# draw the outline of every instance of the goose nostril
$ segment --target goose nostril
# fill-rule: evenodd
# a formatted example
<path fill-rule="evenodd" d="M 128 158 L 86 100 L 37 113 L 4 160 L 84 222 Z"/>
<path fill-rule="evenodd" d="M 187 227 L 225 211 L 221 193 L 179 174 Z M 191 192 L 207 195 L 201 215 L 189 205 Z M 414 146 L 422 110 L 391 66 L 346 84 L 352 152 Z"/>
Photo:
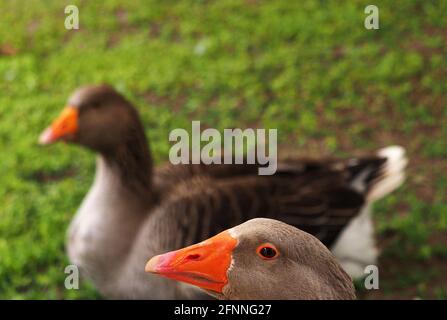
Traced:
<path fill-rule="evenodd" d="M 198 260 L 200 258 L 200 254 L 191 254 L 189 255 L 184 259 L 189 260 Z"/>

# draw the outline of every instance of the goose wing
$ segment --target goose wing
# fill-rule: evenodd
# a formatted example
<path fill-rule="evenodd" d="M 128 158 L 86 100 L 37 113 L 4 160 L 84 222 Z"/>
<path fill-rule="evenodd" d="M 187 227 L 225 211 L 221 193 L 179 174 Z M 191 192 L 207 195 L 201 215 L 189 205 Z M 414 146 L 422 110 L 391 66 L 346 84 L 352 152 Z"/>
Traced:
<path fill-rule="evenodd" d="M 224 178 L 216 178 L 210 175 L 198 175 L 190 179 L 183 180 L 174 186 L 161 204 L 162 217 L 152 220 L 169 221 L 171 227 L 175 225 L 177 229 L 169 233 L 177 235 L 175 247 L 179 247 L 203 240 L 223 230 L 241 223 L 247 220 L 258 217 L 266 217 L 276 219 L 295 226 L 316 236 L 324 243 L 329 246 L 339 233 L 360 210 L 365 201 L 365 195 L 350 187 L 349 178 L 344 170 L 332 170 L 313 167 L 313 165 L 298 172 L 289 170 L 289 163 L 286 170 L 279 171 L 274 176 L 243 175 Z"/>
<path fill-rule="evenodd" d="M 184 221 L 178 233 L 182 239 L 178 242 L 178 247 L 200 241 L 227 228 L 237 225 L 247 220 L 258 217 L 266 217 L 276 219 L 292 225 L 312 234 L 321 240 L 329 248 L 343 229 L 359 212 L 372 195 L 382 194 L 379 189 L 387 189 L 387 193 L 403 181 L 402 171 L 406 164 L 406 160 L 398 146 L 380 150 L 376 155 L 366 157 L 345 159 L 287 159 L 279 161 L 276 174 L 269 176 L 261 176 L 257 174 L 259 165 L 198 165 L 170 166 L 163 175 L 172 177 L 169 181 L 169 190 L 161 204 L 163 214 L 168 218 Z M 163 181 L 161 173 L 157 178 Z"/>

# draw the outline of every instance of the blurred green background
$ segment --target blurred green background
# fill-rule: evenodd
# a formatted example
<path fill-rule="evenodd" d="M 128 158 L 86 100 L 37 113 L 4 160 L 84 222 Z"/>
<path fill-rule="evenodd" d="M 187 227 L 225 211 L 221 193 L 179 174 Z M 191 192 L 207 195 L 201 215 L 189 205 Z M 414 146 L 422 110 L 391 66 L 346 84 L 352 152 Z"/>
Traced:
<path fill-rule="evenodd" d="M 37 136 L 60 111 L 71 91 L 82 84 L 104 82 L 112 84 L 139 107 L 157 164 L 167 160 L 169 150 L 168 133 L 176 127 L 190 128 L 192 120 L 200 120 L 204 125 L 222 129 L 226 127 L 254 127 L 277 128 L 282 146 L 302 154 L 344 156 L 349 154 L 369 152 L 386 145 L 399 144 L 407 149 L 410 160 L 407 183 L 396 192 L 377 203 L 374 216 L 382 254 L 380 260 L 380 290 L 360 291 L 360 298 L 447 298 L 447 108 L 447 1 L 373 1 L 380 9 L 380 30 L 366 30 L 364 9 L 371 1 L 267 1 L 253 0 L 185 1 L 180 3 L 172 1 L 18 1 L 0 0 L 0 298 L 10 299 L 99 298 L 92 285 L 84 281 L 79 290 L 65 290 L 64 285 L 64 268 L 69 263 L 65 254 L 64 241 L 66 228 L 92 181 L 94 170 L 94 155 L 80 148 L 61 144 L 45 148 L 37 146 Z M 75 3 L 80 9 L 80 30 L 65 30 L 64 6 Z"/>

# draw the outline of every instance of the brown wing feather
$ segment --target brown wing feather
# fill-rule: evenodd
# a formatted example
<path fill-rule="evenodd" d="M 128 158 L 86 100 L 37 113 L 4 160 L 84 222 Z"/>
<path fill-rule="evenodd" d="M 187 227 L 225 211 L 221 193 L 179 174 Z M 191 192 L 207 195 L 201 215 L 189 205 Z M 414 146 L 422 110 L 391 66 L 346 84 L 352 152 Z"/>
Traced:
<path fill-rule="evenodd" d="M 166 217 L 173 215 L 172 219 L 180 219 L 177 215 L 181 215 L 181 221 L 187 221 L 180 225 L 178 243 L 183 246 L 200 241 L 221 231 L 255 217 L 267 217 L 277 219 L 295 226 L 316 236 L 329 247 L 344 227 L 358 214 L 365 201 L 365 192 L 352 189 L 352 181 L 364 168 L 371 168 L 365 180 L 372 180 L 385 160 L 376 157 L 351 160 L 331 160 L 293 159 L 280 162 L 276 174 L 271 176 L 257 176 L 258 165 L 185 165 L 175 166 L 169 165 L 158 169 L 155 175 L 155 182 L 158 188 L 164 190 L 163 211 Z"/>

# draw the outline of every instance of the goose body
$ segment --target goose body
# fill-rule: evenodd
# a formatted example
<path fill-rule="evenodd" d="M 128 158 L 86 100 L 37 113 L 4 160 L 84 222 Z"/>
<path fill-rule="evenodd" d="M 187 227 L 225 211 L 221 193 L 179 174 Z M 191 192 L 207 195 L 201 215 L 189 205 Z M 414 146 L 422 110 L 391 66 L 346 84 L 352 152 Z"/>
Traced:
<path fill-rule="evenodd" d="M 69 227 L 67 248 L 70 259 L 89 277 L 104 296 L 112 298 L 170 299 L 202 297 L 202 293 L 189 286 L 145 274 L 144 267 L 148 257 L 190 245 L 250 219 L 261 217 L 276 219 L 299 228 L 315 236 L 333 251 L 344 267 L 354 276 L 362 274 L 364 266 L 375 262 L 377 255 L 373 238 L 373 228 L 369 212 L 372 202 L 392 191 L 402 183 L 406 161 L 402 147 L 388 147 L 369 157 L 345 159 L 288 159 L 279 161 L 276 174 L 271 176 L 258 176 L 258 164 L 230 165 L 169 165 L 154 168 L 145 134 L 136 109 L 122 96 L 108 85 L 81 87 L 69 99 L 66 109 L 41 136 L 40 143 L 47 144 L 62 140 L 89 148 L 98 154 L 95 180 Z"/>
<path fill-rule="evenodd" d="M 296 228 L 276 220 L 261 218 L 256 218 L 234 227 L 200 243 L 178 250 L 153 257 L 146 265 L 146 271 L 176 280 L 196 285 L 211 295 L 221 299 L 236 300 L 244 299 L 249 300 L 298 300 L 344 300 L 355 299 L 355 292 L 351 279 L 327 248 L 317 239 L 311 235 Z"/>

